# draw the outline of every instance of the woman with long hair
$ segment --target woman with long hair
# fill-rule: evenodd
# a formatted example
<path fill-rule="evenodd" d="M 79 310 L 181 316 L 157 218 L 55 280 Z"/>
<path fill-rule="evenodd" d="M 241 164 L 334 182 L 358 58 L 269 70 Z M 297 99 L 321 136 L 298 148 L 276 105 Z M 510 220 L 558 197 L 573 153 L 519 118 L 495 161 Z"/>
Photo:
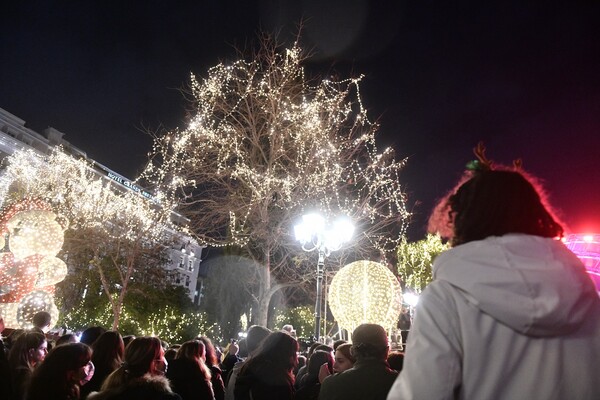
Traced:
<path fill-rule="evenodd" d="M 237 378 L 234 391 L 236 400 L 245 400 L 249 399 L 258 400 L 280 400 L 293 399 L 295 394 L 293 371 L 297 363 L 298 341 L 288 334 L 281 332 L 273 332 L 264 340 L 258 350 L 246 361 Z"/>
<path fill-rule="evenodd" d="M 105 379 L 114 371 L 119 368 L 122 362 L 124 354 L 124 343 L 120 333 L 113 331 L 106 331 L 99 336 L 92 345 L 93 354 L 92 355 L 92 361 L 95 367 L 95 372 L 93 377 L 89 383 L 82 387 L 81 393 L 83 398 L 93 391 L 99 391 Z"/>
<path fill-rule="evenodd" d="M 19 400 L 24 399 L 27 388 L 33 371 L 45 358 L 48 352 L 48 344 L 44 335 L 37 332 L 23 332 L 12 345 L 9 354 L 8 361 L 11 373 L 11 379 L 14 399 Z"/>
<path fill-rule="evenodd" d="M 38 367 L 34 370 L 27 392 L 26 400 L 76 400 L 80 399 L 80 386 L 86 384 L 92 377 L 94 373 L 94 366 L 91 360 L 92 351 L 90 347 L 82 343 L 68 343 L 55 347 Z"/>
<path fill-rule="evenodd" d="M 205 363 L 210 370 L 211 374 L 211 382 L 213 389 L 214 395 L 216 400 L 224 400 L 225 394 L 225 390 L 224 383 L 222 375 L 222 371 L 219 365 L 219 357 L 217 356 L 217 352 L 212 342 L 207 336 L 201 336 L 196 339 L 203 343 L 205 347 Z"/>
<path fill-rule="evenodd" d="M 205 352 L 205 346 L 203 342 L 196 340 L 184 342 L 178 350 L 174 360 L 170 364 L 166 375 L 172 385 L 173 391 L 180 395 L 183 400 L 189 400 L 193 399 L 202 400 L 214 400 L 214 395 L 211 382 L 211 372 L 204 362 Z"/>
<path fill-rule="evenodd" d="M 92 393 L 88 396 L 89 400 L 122 399 L 132 400 L 136 399 L 163 400 L 180 399 L 179 395 L 175 394 L 171 389 L 169 382 L 164 375 L 167 369 L 167 364 L 164 358 L 164 351 L 158 338 L 154 337 L 139 337 L 132 340 L 125 349 L 124 360 L 120 367 L 110 374 L 103 383 L 101 391 Z"/>

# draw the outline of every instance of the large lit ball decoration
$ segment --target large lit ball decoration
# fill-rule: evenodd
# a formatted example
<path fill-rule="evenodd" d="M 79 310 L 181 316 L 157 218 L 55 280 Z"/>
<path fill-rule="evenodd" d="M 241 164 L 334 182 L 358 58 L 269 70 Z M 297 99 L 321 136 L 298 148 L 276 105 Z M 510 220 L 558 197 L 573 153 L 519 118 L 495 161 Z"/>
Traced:
<path fill-rule="evenodd" d="M 52 256 L 56 255 L 62 247 L 64 239 L 63 230 L 61 226 L 56 220 L 56 216 L 52 211 L 44 210 L 30 210 L 20 212 L 14 215 L 11 219 L 7 221 L 7 226 L 10 236 L 10 250 L 17 260 L 33 255 Z"/>
<path fill-rule="evenodd" d="M 54 301 L 54 285 L 63 280 L 67 272 L 66 264 L 56 257 L 64 242 L 64 229 L 51 209 L 45 202 L 35 199 L 24 199 L 6 207 L 0 215 L 0 236 L 4 239 L 0 254 L 0 312 L 8 328 L 32 328 L 31 319 L 37 311 L 46 311 L 50 313 L 54 324 L 58 318 L 58 311 Z"/>
<path fill-rule="evenodd" d="M 340 327 L 351 333 L 359 325 L 363 323 L 376 323 L 389 330 L 395 327 L 401 313 L 402 293 L 398 280 L 390 270 L 382 264 L 376 262 L 361 260 L 347 265 L 336 273 L 331 282 L 329 292 L 329 306 Z"/>
<path fill-rule="evenodd" d="M 50 313 L 52 322 L 57 321 L 59 315 L 58 310 L 55 304 L 53 295 L 45 291 L 37 290 L 29 293 L 22 299 L 17 309 L 17 316 L 16 316 L 19 326 L 25 329 L 29 329 L 33 328 L 32 319 L 35 314 L 40 311 L 45 311 Z"/>

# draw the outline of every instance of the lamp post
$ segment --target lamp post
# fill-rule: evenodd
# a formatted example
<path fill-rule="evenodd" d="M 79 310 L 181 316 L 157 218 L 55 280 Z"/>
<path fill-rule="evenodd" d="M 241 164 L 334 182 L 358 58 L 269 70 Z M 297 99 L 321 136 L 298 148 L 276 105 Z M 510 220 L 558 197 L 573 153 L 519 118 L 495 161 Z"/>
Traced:
<path fill-rule="evenodd" d="M 339 250 L 343 244 L 349 241 L 353 235 L 354 227 L 348 218 L 341 218 L 335 221 L 330 227 L 326 227 L 326 221 L 320 214 L 307 214 L 302 216 L 302 221 L 294 227 L 295 237 L 302 245 L 303 250 L 309 252 L 316 250 L 318 254 L 317 271 L 317 297 L 315 307 L 315 326 L 314 335 L 317 341 L 320 337 L 322 300 L 322 285 L 324 270 L 324 265 L 325 257 L 329 256 L 331 252 Z"/>

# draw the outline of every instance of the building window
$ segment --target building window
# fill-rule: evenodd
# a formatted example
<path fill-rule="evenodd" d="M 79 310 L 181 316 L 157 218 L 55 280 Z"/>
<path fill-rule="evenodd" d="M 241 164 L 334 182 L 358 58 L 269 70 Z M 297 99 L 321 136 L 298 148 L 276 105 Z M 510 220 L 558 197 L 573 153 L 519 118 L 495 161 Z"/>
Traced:
<path fill-rule="evenodd" d="M 194 265 L 194 263 L 192 259 L 191 259 L 189 260 L 188 261 L 188 271 L 193 271 Z"/>
<path fill-rule="evenodd" d="M 189 276 L 186 276 L 186 287 L 190 288 L 189 287 L 191 281 Z"/>
<path fill-rule="evenodd" d="M 179 262 L 178 267 L 182 269 L 184 268 L 184 256 L 181 256 Z"/>

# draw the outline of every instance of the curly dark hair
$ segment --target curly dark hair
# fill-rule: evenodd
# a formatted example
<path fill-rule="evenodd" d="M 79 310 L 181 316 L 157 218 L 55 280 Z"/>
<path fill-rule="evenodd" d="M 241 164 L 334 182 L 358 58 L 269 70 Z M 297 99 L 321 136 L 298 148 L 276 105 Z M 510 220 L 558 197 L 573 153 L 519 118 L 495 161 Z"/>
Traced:
<path fill-rule="evenodd" d="M 429 230 L 449 237 L 453 246 L 484 239 L 490 236 L 500 236 L 510 233 L 520 233 L 552 238 L 563 236 L 563 228 L 553 213 L 538 182 L 532 177 L 521 171 L 505 169 L 493 169 L 479 172 L 466 176 L 455 190 L 442 200 L 430 218 Z M 446 228 L 446 235 L 442 234 Z"/>

